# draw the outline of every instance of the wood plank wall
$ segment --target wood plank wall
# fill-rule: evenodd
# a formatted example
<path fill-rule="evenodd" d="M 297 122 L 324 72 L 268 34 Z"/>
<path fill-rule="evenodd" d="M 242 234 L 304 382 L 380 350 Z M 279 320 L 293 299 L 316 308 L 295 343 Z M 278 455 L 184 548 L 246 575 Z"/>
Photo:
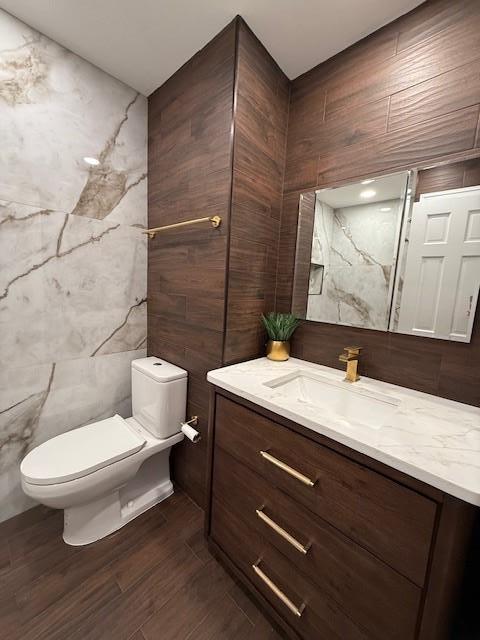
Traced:
<path fill-rule="evenodd" d="M 264 350 L 264 334 L 260 321 L 260 314 L 275 308 L 275 286 L 287 133 L 289 94 L 289 80 L 243 21 L 239 20 L 234 148 L 233 181 L 228 279 L 228 298 L 224 358 L 226 364 L 258 356 Z"/>
<path fill-rule="evenodd" d="M 174 448 L 172 473 L 175 480 L 200 505 L 204 504 L 208 406 L 207 371 L 231 362 L 259 355 L 262 348 L 259 314 L 274 307 L 276 266 L 285 155 L 289 92 L 289 81 L 243 21 L 238 18 L 149 97 L 149 226 L 153 227 L 208 215 L 220 215 L 223 220 L 218 231 L 206 225 L 167 232 L 150 241 L 148 263 L 148 352 L 185 368 L 189 373 L 187 414 L 199 416 L 200 444 L 185 442 Z"/>
<path fill-rule="evenodd" d="M 231 24 L 210 43 L 149 97 L 149 142 L 148 225 L 153 227 L 210 215 L 220 215 L 224 221 L 217 231 L 206 225 L 168 231 L 149 241 L 148 264 L 148 354 L 158 356 L 186 369 L 189 373 L 187 414 L 199 416 L 199 429 L 204 437 L 196 446 L 188 441 L 175 447 L 172 457 L 172 475 L 197 503 L 203 506 L 208 408 L 208 386 L 205 379 L 207 370 L 222 366 L 222 359 L 231 185 L 232 135 L 235 53 L 235 25 Z"/>
<path fill-rule="evenodd" d="M 439 191 L 480 185 L 480 158 L 470 160 L 431 168 L 419 171 L 416 189 L 416 200 L 423 194 Z M 479 75 L 480 73 L 480 64 L 479 66 Z"/>
<path fill-rule="evenodd" d="M 283 206 L 277 279 L 277 309 L 288 310 L 291 302 L 299 193 L 313 188 L 450 158 L 467 159 L 480 152 L 479 116 L 480 108 L 480 2 L 476 0 L 434 0 L 426 3 L 292 82 Z M 337 357 L 345 345 L 353 342 L 364 346 L 363 371 L 372 377 L 475 405 L 480 405 L 480 328 L 478 315 L 471 344 L 464 344 L 308 322 L 303 323 L 293 342 L 293 355 L 331 366 L 340 367 Z"/>

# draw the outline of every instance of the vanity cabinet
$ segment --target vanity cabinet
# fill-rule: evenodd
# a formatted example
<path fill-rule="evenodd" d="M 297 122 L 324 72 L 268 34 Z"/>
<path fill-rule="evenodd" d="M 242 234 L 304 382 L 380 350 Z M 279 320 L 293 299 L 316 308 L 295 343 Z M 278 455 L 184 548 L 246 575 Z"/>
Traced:
<path fill-rule="evenodd" d="M 210 498 L 206 525 L 210 548 L 236 575 L 291 638 L 334 640 L 437 640 L 448 638 L 448 623 L 463 570 L 463 562 L 475 509 L 463 502 L 253 404 L 217 388 L 212 393 L 211 415 Z"/>

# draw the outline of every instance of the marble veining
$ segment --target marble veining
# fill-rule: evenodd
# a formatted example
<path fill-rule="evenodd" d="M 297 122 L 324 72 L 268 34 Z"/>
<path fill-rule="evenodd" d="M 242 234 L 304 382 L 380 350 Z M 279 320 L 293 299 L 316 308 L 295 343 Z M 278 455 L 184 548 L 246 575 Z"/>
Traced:
<path fill-rule="evenodd" d="M 116 168 L 115 157 L 118 153 L 117 148 L 121 145 L 120 138 L 122 129 L 129 119 L 129 112 L 140 98 L 137 93 L 128 104 L 121 118 L 112 135 L 106 140 L 105 144 L 98 155 L 99 165 L 88 167 L 88 177 L 72 213 L 78 215 L 83 215 L 99 219 L 103 219 L 113 212 L 117 206 L 130 190 L 138 186 L 141 182 L 146 180 L 147 175 L 146 171 L 130 180 L 127 168 Z"/>
<path fill-rule="evenodd" d="M 338 267 L 330 268 L 325 284 L 326 288 L 322 296 L 311 295 L 308 299 L 307 315 L 309 319 L 328 316 L 328 322 L 373 328 L 385 328 L 389 314 L 389 298 L 386 294 L 388 290 L 385 285 L 385 279 L 384 270 L 377 265 L 358 265 L 353 269 L 346 267 Z"/>
<path fill-rule="evenodd" d="M 142 231 L 147 225 L 147 100 L 137 92 L 6 13 L 0 10 L 0 128 L 1 136 L 0 171 L 0 351 L 3 360 L 0 375 L 0 521 L 30 507 L 32 503 L 20 489 L 19 462 L 30 449 L 55 435 L 116 413 L 127 417 L 130 413 L 130 361 L 145 354 L 146 328 L 147 243 Z M 98 165 L 92 166 L 83 161 L 88 156 L 98 159 Z"/>
<path fill-rule="evenodd" d="M 30 219 L 26 214 L 26 208 L 0 202 L 0 351 L 10 366 L 24 366 L 104 353 L 136 349 L 146 336 L 146 239 L 139 229 L 125 225 L 109 223 L 51 211 L 35 211 Z"/>
<path fill-rule="evenodd" d="M 0 117 L 2 137 L 2 152 L 0 156 L 0 199 L 57 211 L 101 219 L 109 217 L 126 224 L 145 225 L 147 100 L 134 90 L 2 11 L 0 17 Z M 87 156 L 96 157 L 101 163 L 95 167 L 88 166 L 82 159 Z"/>
<path fill-rule="evenodd" d="M 334 209 L 320 200 L 320 193 L 316 200 L 311 259 L 313 270 L 317 264 L 323 266 L 323 281 L 320 294 L 311 289 L 307 301 L 307 319 L 384 330 L 388 327 L 392 286 L 391 278 L 395 261 L 395 244 L 401 200 L 394 200 Z M 381 211 L 382 207 L 389 211 Z"/>
<path fill-rule="evenodd" d="M 480 408 L 470 406 L 364 377 L 356 383 L 354 392 L 374 392 L 392 397 L 398 404 L 391 416 L 378 428 L 350 423 L 336 415 L 327 404 L 322 409 L 307 402 L 289 398 L 278 389 L 267 387 L 266 383 L 278 377 L 300 370 L 307 370 L 336 382 L 341 382 L 344 374 L 338 370 L 292 358 L 286 362 L 276 363 L 262 358 L 209 372 L 207 378 L 212 383 L 321 434 L 465 501 L 480 506 Z"/>
<path fill-rule="evenodd" d="M 23 42 L 11 48 L 3 48 L 0 63 L 0 98 L 11 106 L 19 104 L 32 102 L 31 93 L 46 80 L 48 67 L 42 55 L 40 45 L 43 37 L 38 33 L 33 33 L 28 37 L 22 33 Z"/>

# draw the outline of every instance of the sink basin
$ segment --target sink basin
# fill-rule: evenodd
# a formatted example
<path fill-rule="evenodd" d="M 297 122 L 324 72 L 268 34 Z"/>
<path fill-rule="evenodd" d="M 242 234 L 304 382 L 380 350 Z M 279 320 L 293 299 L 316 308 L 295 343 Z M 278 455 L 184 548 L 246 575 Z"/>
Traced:
<path fill-rule="evenodd" d="M 347 382 L 337 382 L 305 370 L 300 370 L 272 380 L 263 384 L 277 391 L 285 397 L 297 402 L 308 404 L 319 409 L 327 416 L 354 424 L 360 424 L 375 429 L 381 428 L 394 413 L 399 405 L 399 401 L 388 395 L 356 388 Z"/>

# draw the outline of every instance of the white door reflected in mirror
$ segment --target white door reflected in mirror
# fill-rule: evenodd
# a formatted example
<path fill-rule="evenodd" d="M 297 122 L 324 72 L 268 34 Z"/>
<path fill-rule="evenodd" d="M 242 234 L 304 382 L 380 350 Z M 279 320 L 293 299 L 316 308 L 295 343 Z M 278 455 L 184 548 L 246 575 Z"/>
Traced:
<path fill-rule="evenodd" d="M 398 332 L 466 342 L 470 341 L 480 282 L 480 187 L 466 188 L 422 195 L 413 205 L 411 223 L 407 237 L 408 245 L 404 274 L 400 276 L 400 289 L 397 301 L 398 319 L 394 319 L 394 329 Z"/>

